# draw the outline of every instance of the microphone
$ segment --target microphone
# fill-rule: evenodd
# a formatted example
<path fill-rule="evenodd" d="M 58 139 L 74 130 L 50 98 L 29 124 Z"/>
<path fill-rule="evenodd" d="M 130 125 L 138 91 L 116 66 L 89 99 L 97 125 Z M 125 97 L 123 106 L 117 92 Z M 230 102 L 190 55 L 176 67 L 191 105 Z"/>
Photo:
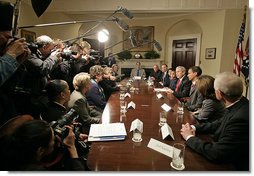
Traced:
<path fill-rule="evenodd" d="M 162 48 L 159 42 L 155 40 L 154 41 L 154 45 L 158 51 L 162 51 Z"/>
<path fill-rule="evenodd" d="M 119 27 L 120 28 L 125 32 L 129 30 L 129 26 L 124 22 L 122 21 L 118 18 L 113 16 L 114 20 Z"/>
<path fill-rule="evenodd" d="M 119 11 L 123 14 L 130 19 L 134 18 L 133 17 L 133 14 L 128 10 L 127 9 L 120 6 L 118 6 L 118 10 L 116 11 Z"/>
<path fill-rule="evenodd" d="M 138 45 L 136 38 L 133 34 L 131 30 L 130 31 L 130 37 L 129 37 L 132 47 L 137 47 Z"/>

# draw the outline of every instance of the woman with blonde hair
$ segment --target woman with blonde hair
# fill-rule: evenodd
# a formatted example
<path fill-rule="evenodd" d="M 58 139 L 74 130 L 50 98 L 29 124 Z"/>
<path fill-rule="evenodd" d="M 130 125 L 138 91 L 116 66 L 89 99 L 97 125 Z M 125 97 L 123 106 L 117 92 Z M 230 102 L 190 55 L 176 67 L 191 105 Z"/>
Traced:
<path fill-rule="evenodd" d="M 87 100 L 85 95 L 86 93 L 90 88 L 91 87 L 90 76 L 88 73 L 81 72 L 74 77 L 73 81 L 73 85 L 75 90 L 72 92 L 69 103 L 68 102 L 69 108 L 73 108 L 77 113 L 79 116 L 79 122 L 83 123 L 82 124 L 82 132 L 87 134 L 89 133 L 90 125 L 94 123 L 99 123 L 101 118 L 101 116 L 102 114 L 96 110 L 90 107 Z"/>

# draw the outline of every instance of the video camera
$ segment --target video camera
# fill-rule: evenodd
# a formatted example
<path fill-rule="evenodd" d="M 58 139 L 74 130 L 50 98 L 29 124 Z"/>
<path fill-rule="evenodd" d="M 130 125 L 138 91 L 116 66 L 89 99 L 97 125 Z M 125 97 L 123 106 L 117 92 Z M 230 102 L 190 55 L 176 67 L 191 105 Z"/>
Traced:
<path fill-rule="evenodd" d="M 54 133 L 61 137 L 62 141 L 67 137 L 69 133 L 69 129 L 64 126 L 67 125 L 74 125 L 73 131 L 75 135 L 76 140 L 75 141 L 75 145 L 77 149 L 78 155 L 81 157 L 83 157 L 87 155 L 89 151 L 90 147 L 90 146 L 85 143 L 84 141 L 78 141 L 80 133 L 81 123 L 77 123 L 76 121 L 79 116 L 74 109 L 70 109 L 70 111 L 64 115 L 57 121 L 55 121 L 51 122 L 51 126 L 53 129 Z"/>
<path fill-rule="evenodd" d="M 74 130 L 73 130 L 76 137 L 78 137 L 80 133 L 79 130 L 81 125 L 79 124 L 81 123 L 72 123 L 79 117 L 74 109 L 70 109 L 70 111 L 64 115 L 57 121 L 55 121 L 51 122 L 51 126 L 56 134 L 60 137 L 61 137 L 62 141 L 65 137 L 67 137 L 69 133 L 69 129 L 64 126 L 66 125 L 74 125 Z"/>

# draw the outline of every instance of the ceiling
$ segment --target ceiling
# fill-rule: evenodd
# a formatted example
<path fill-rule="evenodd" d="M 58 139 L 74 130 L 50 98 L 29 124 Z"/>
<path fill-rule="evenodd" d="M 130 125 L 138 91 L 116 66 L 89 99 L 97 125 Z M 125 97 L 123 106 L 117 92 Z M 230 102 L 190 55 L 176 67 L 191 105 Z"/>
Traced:
<path fill-rule="evenodd" d="M 84 18 L 84 15 L 87 19 L 100 18 L 104 18 L 112 13 L 120 7 L 128 9 L 133 15 L 136 19 L 163 18 L 167 18 L 173 16 L 178 16 L 187 15 L 195 13 L 201 13 L 221 10 L 226 9 L 240 9 L 249 4 L 249 0 L 52 0 L 49 6 L 44 13 L 63 13 L 69 16 L 74 20 L 79 20 L 80 17 Z M 31 5 L 31 0 L 23 0 L 21 1 Z"/>

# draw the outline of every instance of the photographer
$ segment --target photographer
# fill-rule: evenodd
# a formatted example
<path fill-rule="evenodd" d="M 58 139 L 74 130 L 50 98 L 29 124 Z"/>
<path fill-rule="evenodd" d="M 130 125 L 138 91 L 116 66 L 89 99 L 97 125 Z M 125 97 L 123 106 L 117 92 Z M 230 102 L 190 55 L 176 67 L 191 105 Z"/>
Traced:
<path fill-rule="evenodd" d="M 24 123 L 17 127 L 7 140 L 5 140 L 5 143 L 2 143 L 1 148 L 2 158 L 5 162 L 4 164 L 5 168 L 1 168 L 4 170 L 19 171 L 46 171 L 48 163 L 44 163 L 45 159 L 49 157 L 54 150 L 56 139 L 60 139 L 54 135 L 53 130 L 49 124 L 45 121 L 41 120 L 31 120 Z M 68 151 L 69 155 L 64 168 L 61 170 L 66 170 L 85 171 L 85 165 L 84 161 L 79 159 L 75 145 L 74 134 L 70 126 L 66 126 L 69 130 L 68 136 L 62 141 L 64 148 Z"/>
<path fill-rule="evenodd" d="M 37 48 L 31 48 L 32 54 L 23 64 L 23 69 L 20 68 L 4 86 L 6 92 L 10 92 L 10 96 L 15 103 L 15 107 L 17 110 L 18 114 L 28 114 L 32 115 L 36 119 L 38 119 L 41 112 L 45 107 L 47 102 L 47 97 L 45 94 L 45 87 L 50 78 L 49 74 L 52 70 L 61 60 L 60 51 L 54 48 L 53 40 L 49 36 L 43 35 L 37 38 L 35 43 L 37 46 Z"/>

